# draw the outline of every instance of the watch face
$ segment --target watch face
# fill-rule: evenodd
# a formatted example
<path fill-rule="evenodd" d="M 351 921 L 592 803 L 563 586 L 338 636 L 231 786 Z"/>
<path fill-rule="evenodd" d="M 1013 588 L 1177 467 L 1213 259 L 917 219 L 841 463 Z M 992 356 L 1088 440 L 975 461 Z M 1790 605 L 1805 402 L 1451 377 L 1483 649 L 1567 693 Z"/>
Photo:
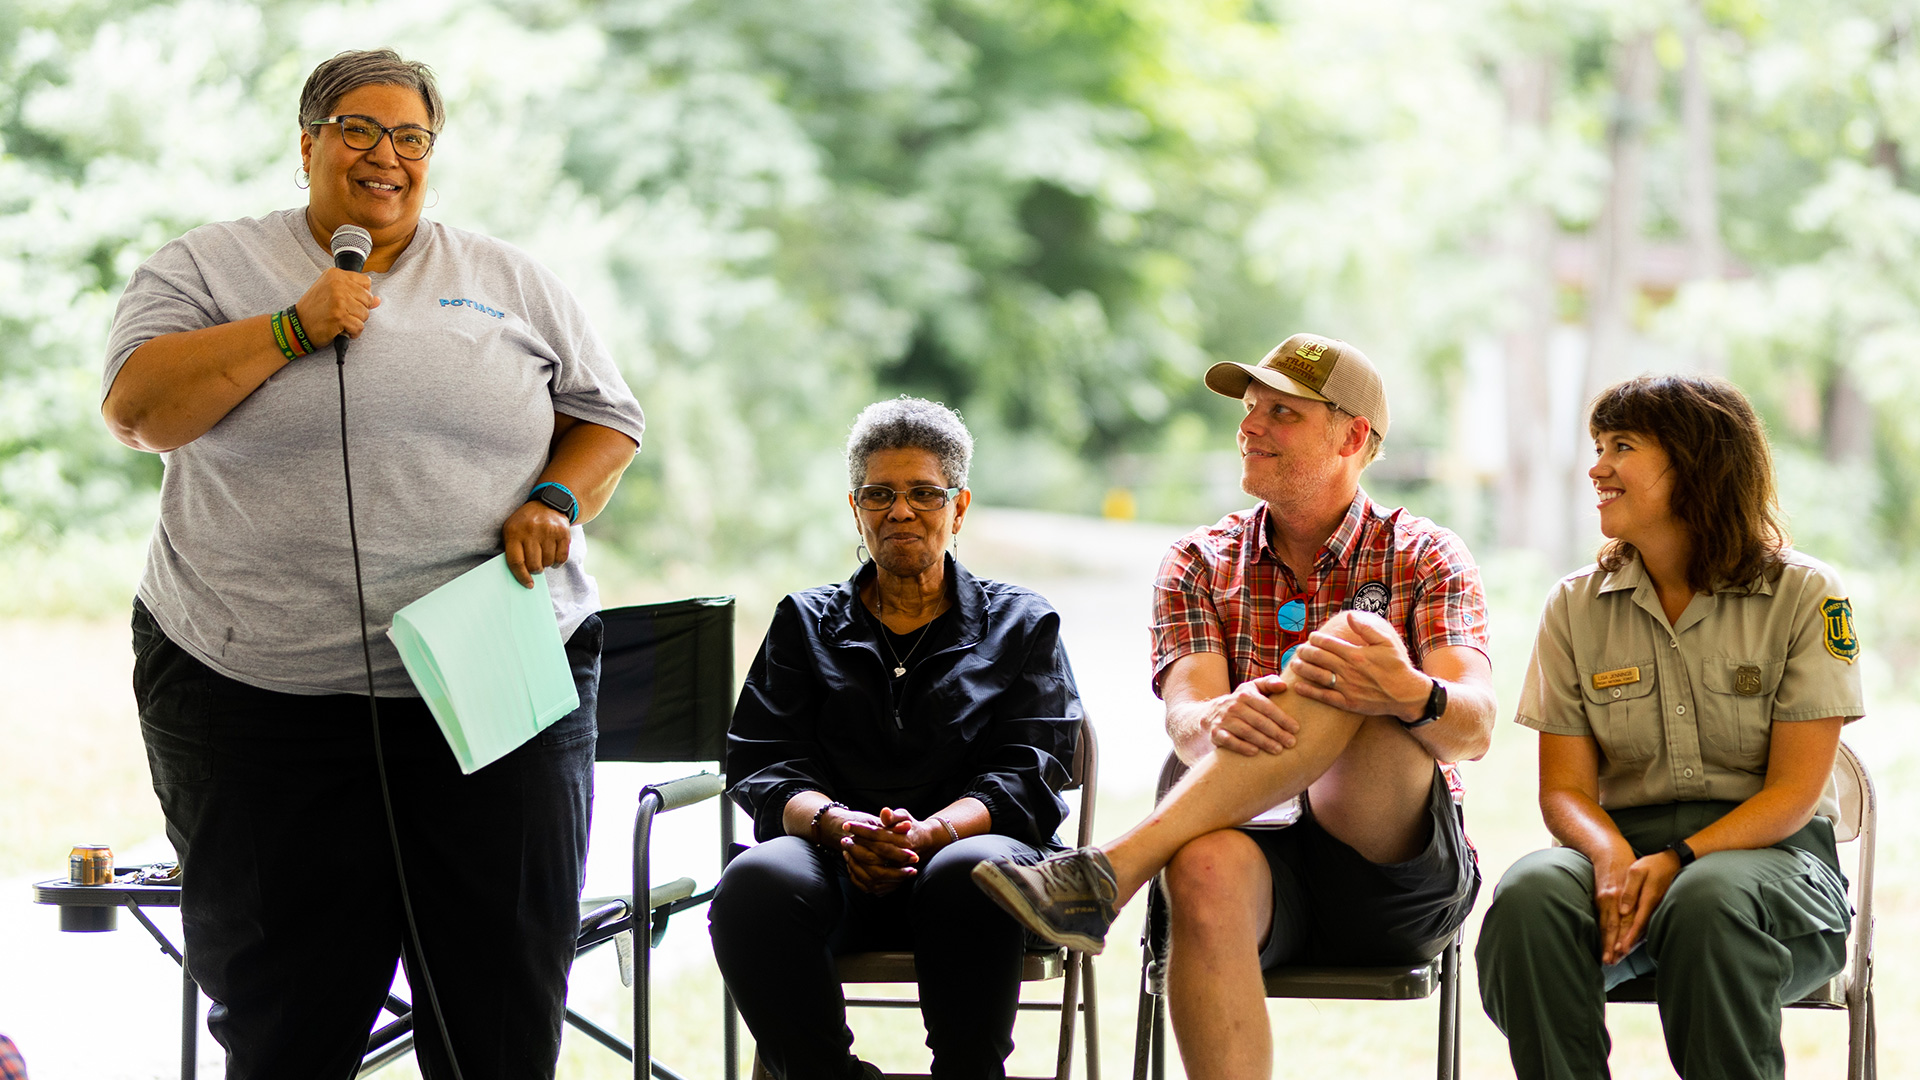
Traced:
<path fill-rule="evenodd" d="M 575 500 L 562 490 L 556 487 L 546 487 L 535 493 L 534 499 L 552 508 L 572 520 L 575 508 Z"/>

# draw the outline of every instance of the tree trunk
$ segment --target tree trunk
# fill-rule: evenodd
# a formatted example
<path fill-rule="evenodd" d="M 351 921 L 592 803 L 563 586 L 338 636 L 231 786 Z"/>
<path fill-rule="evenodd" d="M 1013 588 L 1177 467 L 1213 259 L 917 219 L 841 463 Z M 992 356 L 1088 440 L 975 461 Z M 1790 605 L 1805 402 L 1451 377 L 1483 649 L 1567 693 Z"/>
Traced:
<path fill-rule="evenodd" d="M 1640 32 L 1616 45 L 1613 68 L 1615 89 L 1614 115 L 1609 125 L 1611 174 L 1600 218 L 1592 232 L 1592 263 L 1587 316 L 1588 349 L 1582 412 L 1584 421 L 1585 404 L 1603 389 L 1635 372 L 1632 319 L 1637 301 L 1644 201 L 1645 131 L 1652 114 L 1658 76 L 1650 32 Z M 1584 453 L 1566 477 L 1570 530 L 1576 538 L 1593 531 Z"/>
<path fill-rule="evenodd" d="M 1555 321 L 1555 279 L 1551 256 L 1557 227 L 1548 208 L 1536 199 L 1526 199 L 1515 209 L 1508 254 L 1518 274 L 1515 297 L 1520 307 L 1519 317 L 1504 339 L 1505 381 L 1506 460 L 1499 491 L 1499 546 L 1538 551 L 1557 569 L 1569 562 L 1568 536 L 1556 481 L 1566 437 L 1552 406 L 1549 344 Z M 1548 60 L 1538 56 L 1513 62 L 1502 72 L 1512 141 L 1521 153 L 1530 156 L 1543 152 L 1551 107 L 1553 70 Z"/>
<path fill-rule="evenodd" d="M 1688 0 L 1684 10 L 1683 35 L 1685 62 L 1682 74 L 1682 110 L 1685 150 L 1685 226 L 1690 278 L 1697 280 L 1715 279 L 1721 275 L 1722 255 L 1718 218 L 1715 131 L 1710 87 L 1707 82 L 1703 52 L 1708 44 L 1701 0 Z"/>
<path fill-rule="evenodd" d="M 1830 463 L 1836 465 L 1865 465 L 1872 452 L 1874 417 L 1871 405 L 1859 388 L 1848 366 L 1843 361 L 1834 367 L 1827 390 L 1823 421 L 1823 457 Z"/>

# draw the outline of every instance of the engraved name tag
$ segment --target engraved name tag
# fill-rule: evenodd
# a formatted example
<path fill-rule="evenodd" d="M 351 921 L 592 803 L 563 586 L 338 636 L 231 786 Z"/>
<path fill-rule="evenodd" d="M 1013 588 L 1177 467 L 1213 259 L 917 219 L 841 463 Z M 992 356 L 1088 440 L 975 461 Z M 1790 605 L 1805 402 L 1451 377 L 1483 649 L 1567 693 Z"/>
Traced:
<path fill-rule="evenodd" d="M 1640 682 L 1640 669 L 1636 666 L 1593 674 L 1594 689 L 1605 689 L 1617 686 Z"/>
<path fill-rule="evenodd" d="M 1743 665 L 1736 669 L 1734 683 L 1735 692 L 1740 695 L 1751 696 L 1758 695 L 1761 691 L 1761 672 L 1757 666 Z"/>

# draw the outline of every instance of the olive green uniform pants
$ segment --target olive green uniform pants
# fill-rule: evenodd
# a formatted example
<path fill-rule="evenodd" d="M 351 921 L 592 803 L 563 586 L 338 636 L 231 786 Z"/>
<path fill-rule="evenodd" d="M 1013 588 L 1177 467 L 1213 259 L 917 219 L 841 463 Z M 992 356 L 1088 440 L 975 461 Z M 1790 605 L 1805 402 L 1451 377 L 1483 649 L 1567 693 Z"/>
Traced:
<path fill-rule="evenodd" d="M 1655 971 L 1660 1015 L 1671 1062 L 1685 1080 L 1784 1078 L 1780 1009 L 1825 982 L 1844 966 L 1850 910 L 1829 821 L 1819 818 L 1771 849 L 1709 853 L 1681 872 L 1649 921 L 1642 950 L 1623 963 Z M 1527 854 L 1505 874 L 1494 894 L 1475 949 L 1484 1011 L 1507 1036 L 1514 1070 L 1519 1080 L 1607 1078 L 1610 1043 L 1604 1024 L 1606 986 L 1628 973 L 1601 966 L 1592 864 L 1571 849 L 1557 848 Z M 1619 810 L 1611 816 L 1638 856 L 1644 856 L 1699 831 L 1737 805 L 1731 802 L 1690 802 Z"/>

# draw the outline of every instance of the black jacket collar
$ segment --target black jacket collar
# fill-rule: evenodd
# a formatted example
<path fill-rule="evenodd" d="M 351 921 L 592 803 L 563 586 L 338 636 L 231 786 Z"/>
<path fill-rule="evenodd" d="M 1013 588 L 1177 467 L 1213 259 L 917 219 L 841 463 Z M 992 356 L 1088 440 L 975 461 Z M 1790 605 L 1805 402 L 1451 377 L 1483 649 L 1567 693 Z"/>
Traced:
<path fill-rule="evenodd" d="M 989 609 L 988 596 L 975 578 L 950 553 L 943 556 L 946 577 L 956 600 L 955 620 L 956 644 L 966 646 L 976 643 L 984 631 Z M 865 642 L 872 636 L 861 626 L 858 607 L 860 590 L 877 573 L 872 562 L 861 564 L 851 577 L 837 586 L 821 622 L 823 634 L 837 643 Z"/>

